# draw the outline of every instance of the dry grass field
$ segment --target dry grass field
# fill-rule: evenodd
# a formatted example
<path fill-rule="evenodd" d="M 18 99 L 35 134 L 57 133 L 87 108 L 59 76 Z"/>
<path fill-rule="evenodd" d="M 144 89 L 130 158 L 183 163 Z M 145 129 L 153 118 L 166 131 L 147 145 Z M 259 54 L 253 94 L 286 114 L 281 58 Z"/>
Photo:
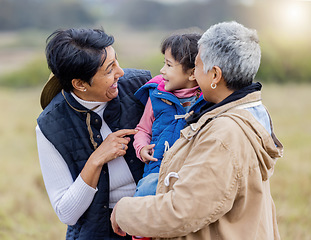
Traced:
<path fill-rule="evenodd" d="M 64 239 L 65 227 L 59 222 L 50 205 L 42 180 L 36 149 L 36 142 L 34 129 L 36 125 L 36 118 L 40 111 L 38 99 L 39 94 L 39 90 L 23 90 L 17 91 L 5 89 L 0 89 L 0 104 L 2 111 L 0 122 L 0 155 L 1 168 L 0 179 L 0 239 L 4 240 L 57 239 Z"/>
<path fill-rule="evenodd" d="M 276 167 L 275 172 L 271 180 L 272 195 L 276 203 L 280 233 L 283 240 L 290 240 L 311 239 L 311 190 L 310 186 L 311 180 L 311 94 L 311 85 L 287 85 L 283 86 L 273 85 L 268 85 L 263 87 L 263 98 L 264 104 L 268 107 L 273 119 L 276 134 L 284 146 L 284 157 L 279 160 Z"/>
<path fill-rule="evenodd" d="M 0 172 L 0 240 L 46 240 L 65 239 L 66 226 L 60 222 L 53 211 L 44 188 L 37 154 L 35 133 L 36 119 L 41 110 L 39 106 L 39 99 L 40 89 L 14 90 L 0 88 L 0 107 L 2 111 L 0 121 L 0 161 L 1 165 Z M 280 232 L 283 240 L 304 240 L 311 239 L 311 215 L 311 190 L 310 186 L 311 180 L 311 85 L 288 85 L 284 86 L 274 85 L 264 85 L 263 90 L 263 100 L 273 118 L 276 134 L 284 145 L 285 149 L 283 158 L 278 161 L 271 183 L 272 194 L 276 204 Z"/>

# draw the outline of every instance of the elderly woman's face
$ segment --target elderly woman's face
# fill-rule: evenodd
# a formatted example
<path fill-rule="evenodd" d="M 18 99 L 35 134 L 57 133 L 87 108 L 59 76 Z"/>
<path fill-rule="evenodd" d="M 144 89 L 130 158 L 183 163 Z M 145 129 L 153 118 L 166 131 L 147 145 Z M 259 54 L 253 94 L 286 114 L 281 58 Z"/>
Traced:
<path fill-rule="evenodd" d="M 211 88 L 210 86 L 211 84 L 211 80 L 212 80 L 210 71 L 209 70 L 206 74 L 204 71 L 204 66 L 200 56 L 201 52 L 200 48 L 199 51 L 196 57 L 195 62 L 195 70 L 194 74 L 197 82 L 201 89 L 203 94 L 203 98 L 208 101 L 210 101 L 209 96 Z"/>
<path fill-rule="evenodd" d="M 112 46 L 106 47 L 107 55 L 106 59 L 103 65 L 102 65 L 94 76 L 91 82 L 91 85 L 85 85 L 86 91 L 84 96 L 84 100 L 91 101 L 102 102 L 106 102 L 111 100 L 116 97 L 117 97 L 118 93 L 117 83 L 120 77 L 124 76 L 124 72 L 120 66 L 117 60 L 115 51 Z"/>

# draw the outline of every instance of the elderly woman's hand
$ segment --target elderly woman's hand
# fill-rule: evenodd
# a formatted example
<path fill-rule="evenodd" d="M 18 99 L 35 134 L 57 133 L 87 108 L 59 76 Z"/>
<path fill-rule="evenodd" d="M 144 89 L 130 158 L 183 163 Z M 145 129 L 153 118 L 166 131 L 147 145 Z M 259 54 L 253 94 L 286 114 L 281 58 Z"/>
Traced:
<path fill-rule="evenodd" d="M 113 231 L 117 234 L 121 236 L 126 236 L 126 234 L 118 225 L 116 221 L 116 217 L 115 214 L 117 205 L 117 203 L 113 209 L 110 219 Z"/>

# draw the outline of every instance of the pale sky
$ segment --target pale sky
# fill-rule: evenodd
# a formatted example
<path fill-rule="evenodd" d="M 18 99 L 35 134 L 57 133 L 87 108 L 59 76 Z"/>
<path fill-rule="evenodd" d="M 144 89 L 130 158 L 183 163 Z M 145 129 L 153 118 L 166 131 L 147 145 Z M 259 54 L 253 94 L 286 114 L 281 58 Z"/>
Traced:
<path fill-rule="evenodd" d="M 211 0 L 152 0 L 155 1 L 160 2 L 166 4 L 164 3 L 171 4 L 176 4 L 186 2 L 191 2 L 189 1 L 196 2 L 208 2 Z M 244 4 L 249 5 L 253 4 L 255 0 L 238 0 Z"/>
<path fill-rule="evenodd" d="M 200 2 L 207 2 L 210 0 L 153 0 L 156 1 L 163 3 L 177 3 L 175 4 L 179 3 L 191 1 Z"/>

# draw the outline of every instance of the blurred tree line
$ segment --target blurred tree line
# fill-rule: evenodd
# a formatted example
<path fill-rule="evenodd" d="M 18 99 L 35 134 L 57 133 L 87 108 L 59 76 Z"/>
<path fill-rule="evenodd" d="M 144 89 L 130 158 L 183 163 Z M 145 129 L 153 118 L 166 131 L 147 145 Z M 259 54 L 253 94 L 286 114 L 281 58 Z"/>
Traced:
<path fill-rule="evenodd" d="M 55 0 L 51 1 L 41 0 L 0 0 L 0 31 L 7 30 L 18 30 L 26 28 L 51 29 L 55 28 L 57 26 L 77 26 L 81 25 L 94 24 L 95 19 L 84 6 L 82 1 L 62 0 Z"/>
<path fill-rule="evenodd" d="M 158 30 L 173 31 L 190 27 L 196 27 L 204 31 L 213 24 L 224 21 L 234 20 L 258 31 L 262 49 L 262 63 L 257 77 L 260 81 L 281 83 L 290 82 L 300 83 L 305 82 L 311 82 L 311 54 L 305 54 L 311 52 L 311 17 L 310 13 L 305 20 L 307 27 L 298 33 L 291 29 L 285 30 L 281 28 L 286 26 L 282 17 L 277 13 L 283 11 L 281 7 L 291 0 L 254 0 L 252 4 L 244 4 L 238 0 L 220 0 L 190 1 L 177 4 L 164 4 L 154 0 L 55 0 L 51 1 L 45 0 L 0 0 L 0 31 L 11 30 L 17 30 L 26 28 L 49 29 L 54 30 L 61 27 L 70 27 L 93 26 L 103 22 L 104 26 L 120 23 L 127 25 L 130 29 L 149 30 Z M 305 2 L 303 7 L 307 9 L 307 12 L 311 12 L 311 2 Z"/>
<path fill-rule="evenodd" d="M 134 27 L 142 29 L 147 29 L 154 28 L 171 30 L 196 26 L 205 31 L 210 26 L 219 22 L 233 20 L 241 23 L 248 27 L 256 29 L 260 39 L 262 51 L 262 59 L 260 68 L 256 78 L 261 81 L 283 83 L 289 82 L 300 83 L 307 82 L 311 83 L 311 54 L 305 54 L 311 52 L 311 30 L 310 26 L 311 20 L 311 2 L 300 2 L 300 6 L 304 9 L 307 14 L 304 20 L 305 28 L 299 32 L 294 31 L 301 27 L 301 23 L 292 23 L 296 26 L 287 26 L 285 11 L 289 10 L 284 7 L 292 1 L 290 0 L 261 0 L 253 1 L 253 4 L 242 4 L 242 2 L 237 0 L 227 0 L 191 1 L 180 4 L 165 5 L 155 1 L 133 0 L 121 5 L 110 18 L 125 22 Z"/>

